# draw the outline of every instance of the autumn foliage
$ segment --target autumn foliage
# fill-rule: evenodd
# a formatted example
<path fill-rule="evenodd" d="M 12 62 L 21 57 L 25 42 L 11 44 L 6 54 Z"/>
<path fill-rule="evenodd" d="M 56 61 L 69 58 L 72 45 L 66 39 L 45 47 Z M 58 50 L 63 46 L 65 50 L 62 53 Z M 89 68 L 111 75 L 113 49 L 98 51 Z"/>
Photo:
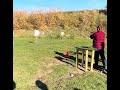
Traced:
<path fill-rule="evenodd" d="M 38 10 L 40 11 L 37 11 L 30 13 L 23 11 L 14 11 L 13 14 L 13 24 L 14 30 L 23 30 L 21 29 L 31 30 L 38 29 L 42 31 L 54 31 L 54 27 L 60 28 L 65 31 L 67 31 L 67 32 L 74 29 L 75 30 L 77 30 L 81 32 L 81 35 L 88 35 L 86 34 L 96 30 L 96 26 L 99 25 L 101 25 L 105 31 L 106 33 L 107 31 L 107 16 L 104 12 L 106 11 L 102 10 L 90 10 L 74 11 L 69 11 L 67 12 L 51 10 L 52 11 L 45 12 Z"/>

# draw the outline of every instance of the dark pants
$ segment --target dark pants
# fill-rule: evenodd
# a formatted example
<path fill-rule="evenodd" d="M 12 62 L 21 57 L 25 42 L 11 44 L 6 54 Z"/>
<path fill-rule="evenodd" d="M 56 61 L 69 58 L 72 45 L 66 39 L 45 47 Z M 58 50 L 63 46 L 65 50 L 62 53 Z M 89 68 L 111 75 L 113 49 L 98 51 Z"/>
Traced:
<path fill-rule="evenodd" d="M 104 50 L 103 49 L 101 50 L 95 51 L 95 58 L 94 56 L 95 62 L 95 66 L 98 67 L 99 56 L 99 54 L 102 60 L 103 66 L 106 70 L 107 68 L 107 61 L 104 54 Z"/>

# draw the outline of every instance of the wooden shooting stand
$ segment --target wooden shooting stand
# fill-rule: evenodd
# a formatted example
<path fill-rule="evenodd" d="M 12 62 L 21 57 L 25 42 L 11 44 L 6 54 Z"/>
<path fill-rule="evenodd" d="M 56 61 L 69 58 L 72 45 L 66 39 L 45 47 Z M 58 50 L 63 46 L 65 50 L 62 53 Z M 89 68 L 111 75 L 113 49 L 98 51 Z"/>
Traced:
<path fill-rule="evenodd" d="M 78 67 L 78 55 L 81 50 L 82 54 L 82 66 L 83 68 L 84 60 L 84 53 L 85 55 L 85 72 L 88 71 L 88 53 L 91 52 L 92 52 L 92 53 L 91 57 L 92 55 L 91 60 L 90 71 L 93 71 L 93 67 L 94 59 L 95 48 L 91 47 L 86 47 L 82 46 L 80 47 L 76 47 L 76 67 Z"/>

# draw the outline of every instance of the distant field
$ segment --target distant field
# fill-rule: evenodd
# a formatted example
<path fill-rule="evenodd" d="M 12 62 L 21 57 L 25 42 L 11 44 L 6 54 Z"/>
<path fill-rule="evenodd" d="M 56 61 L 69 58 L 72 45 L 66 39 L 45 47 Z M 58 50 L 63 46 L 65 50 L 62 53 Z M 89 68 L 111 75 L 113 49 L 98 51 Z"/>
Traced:
<path fill-rule="evenodd" d="M 49 90 L 107 90 L 107 76 L 98 72 L 89 72 L 85 73 L 79 69 L 78 70 L 75 66 L 75 60 L 70 59 L 61 61 L 62 60 L 58 60 L 63 57 L 61 57 L 57 54 L 55 52 L 66 54 L 67 49 L 69 51 L 71 56 L 75 57 L 75 51 L 76 53 L 75 47 L 78 46 L 92 46 L 92 40 L 90 39 L 85 38 L 75 39 L 50 39 L 38 38 L 38 39 L 35 43 L 35 38 L 31 37 L 23 38 L 15 37 L 14 40 L 14 44 L 13 48 L 14 50 L 13 59 L 14 57 L 13 66 L 13 75 L 14 81 L 16 84 L 16 90 L 40 90 L 39 85 L 40 81 L 44 83 L 48 89 Z M 72 77 L 70 77 L 70 73 L 72 73 L 75 75 Z M 106 57 L 107 55 L 107 49 L 106 47 L 105 51 Z"/>

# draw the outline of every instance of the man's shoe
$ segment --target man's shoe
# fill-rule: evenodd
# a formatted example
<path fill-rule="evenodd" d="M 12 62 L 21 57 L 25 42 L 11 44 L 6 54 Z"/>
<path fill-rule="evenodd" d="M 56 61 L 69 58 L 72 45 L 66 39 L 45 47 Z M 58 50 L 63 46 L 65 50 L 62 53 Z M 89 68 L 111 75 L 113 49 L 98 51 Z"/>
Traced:
<path fill-rule="evenodd" d="M 93 67 L 94 69 L 98 69 L 99 67 L 94 64 Z"/>
<path fill-rule="evenodd" d="M 106 74 L 107 74 L 107 69 L 103 69 L 102 72 Z"/>

